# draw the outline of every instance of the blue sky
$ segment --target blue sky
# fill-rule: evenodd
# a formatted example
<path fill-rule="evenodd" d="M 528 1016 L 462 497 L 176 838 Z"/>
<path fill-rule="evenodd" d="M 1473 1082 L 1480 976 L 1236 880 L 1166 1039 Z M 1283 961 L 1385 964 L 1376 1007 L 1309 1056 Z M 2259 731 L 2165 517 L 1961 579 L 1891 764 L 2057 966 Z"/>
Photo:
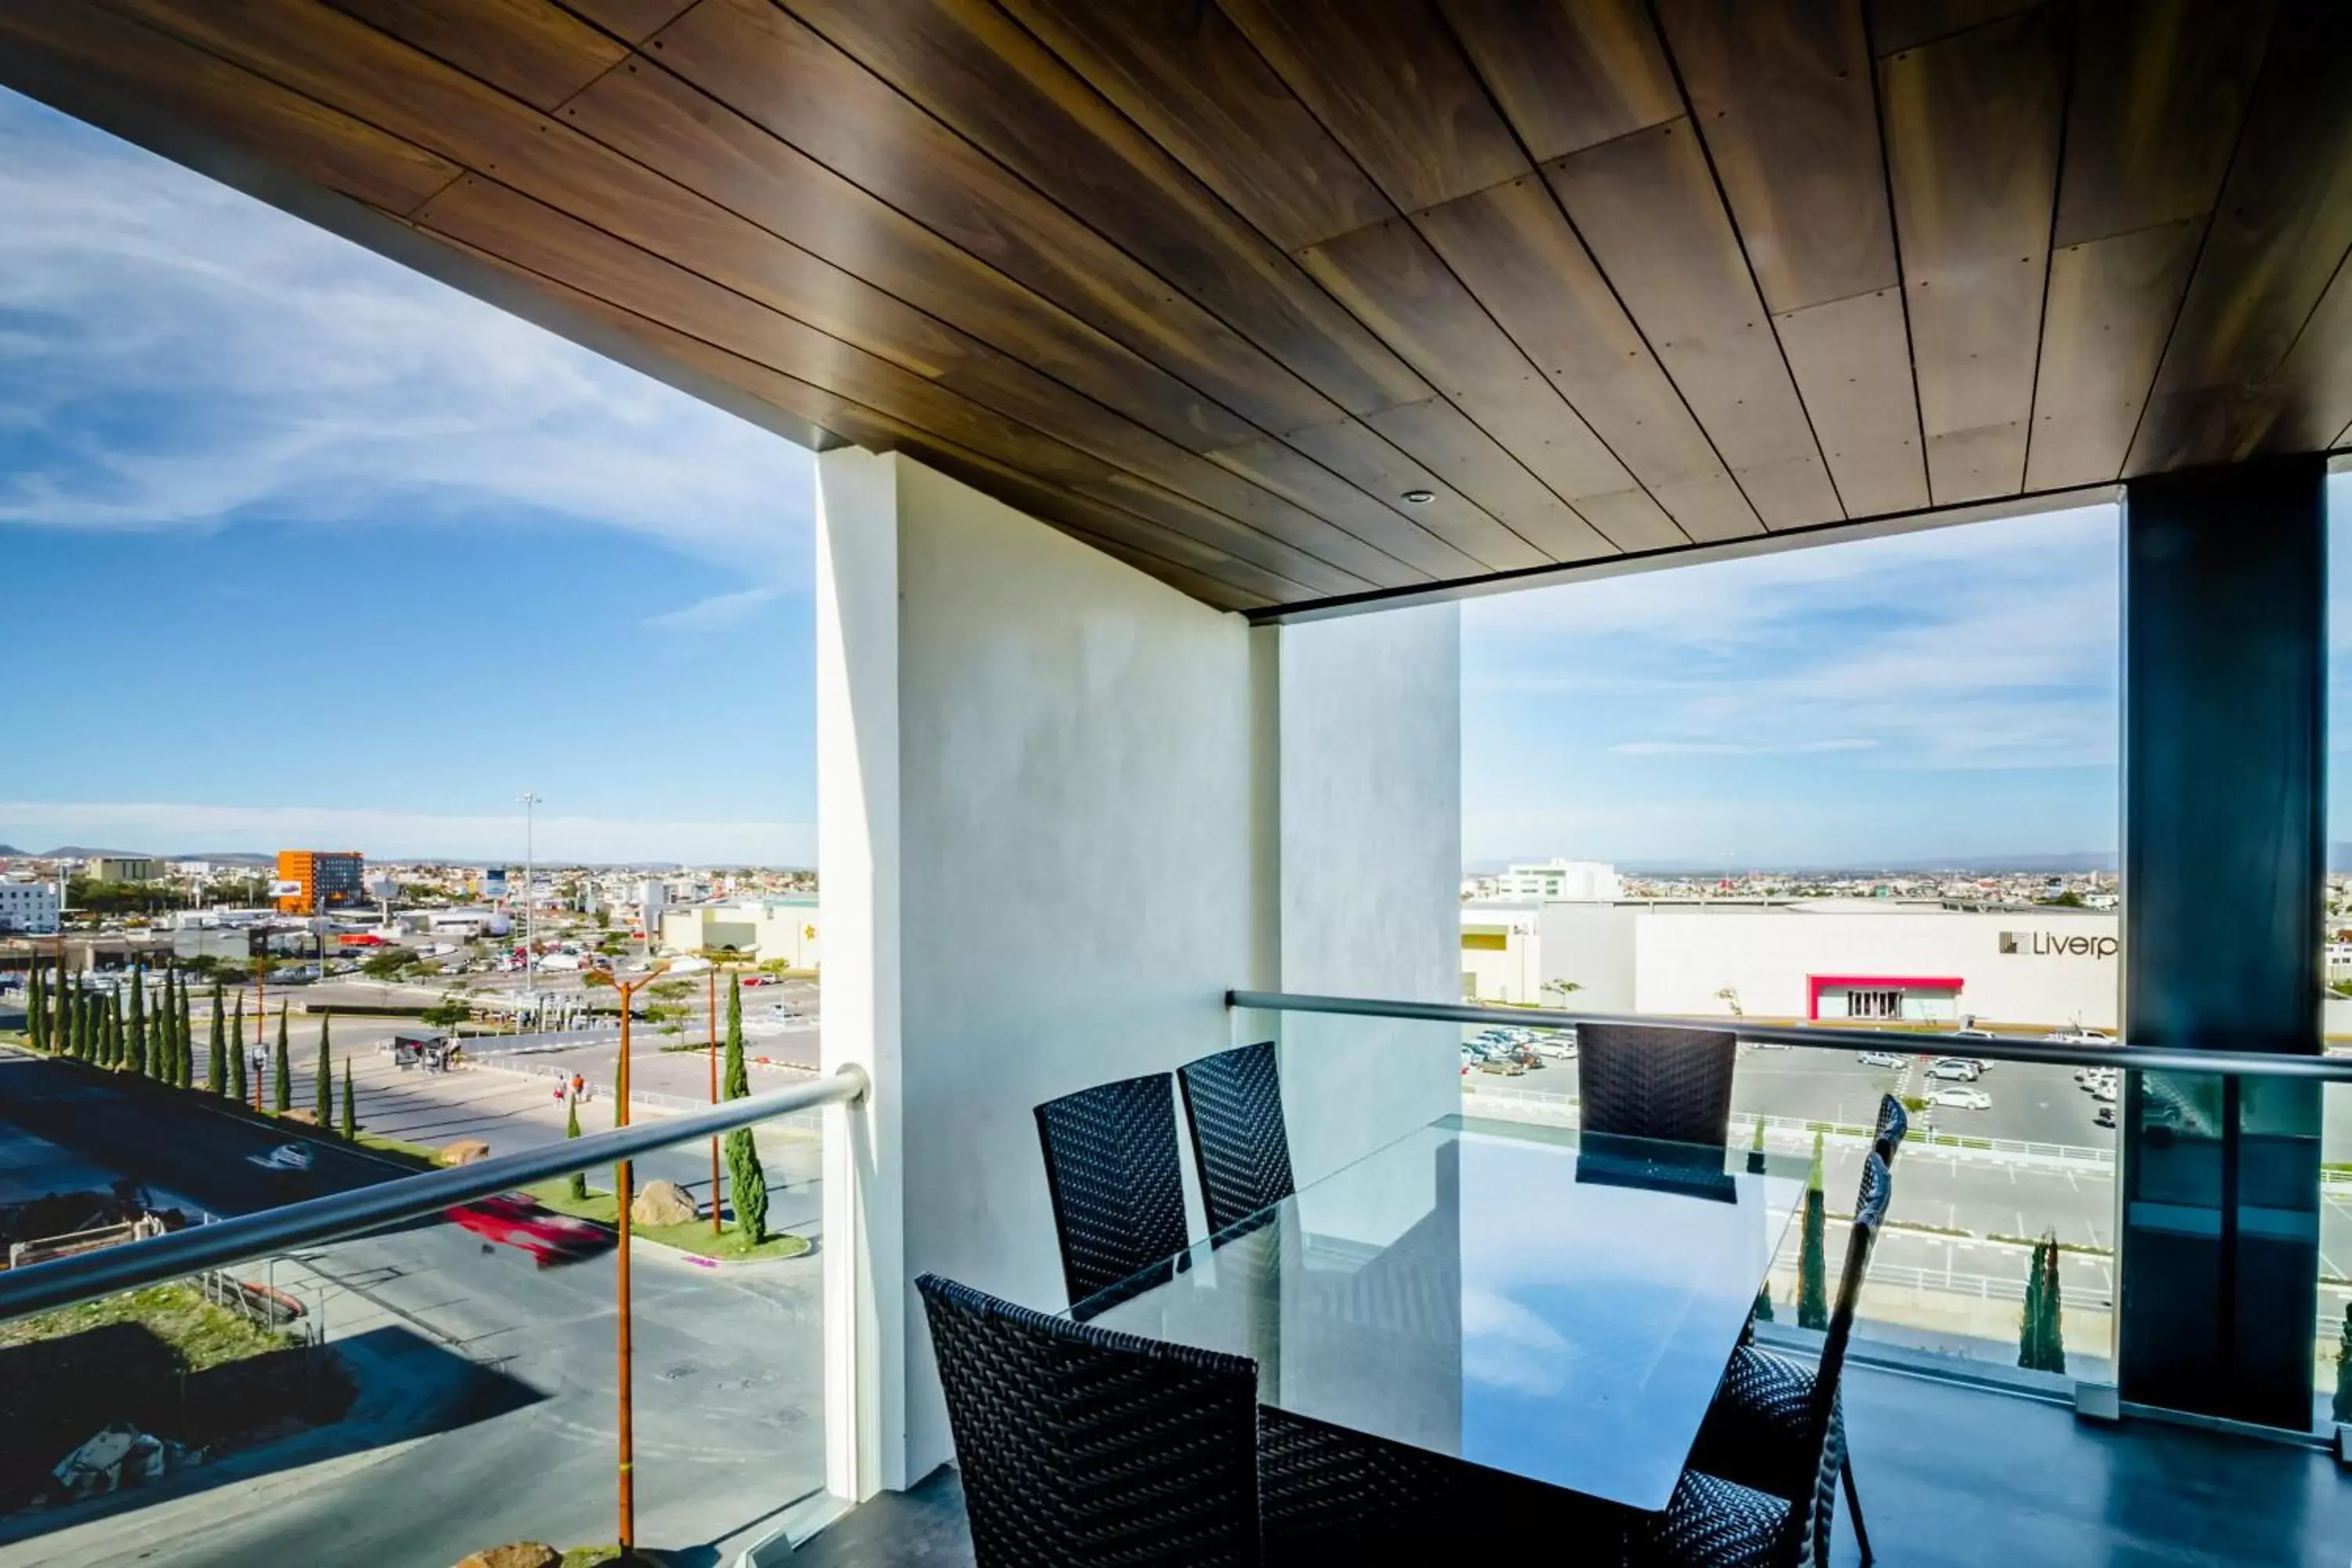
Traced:
<path fill-rule="evenodd" d="M 519 855 L 512 795 L 528 787 L 545 796 L 538 843 L 550 857 L 807 862 L 814 855 L 810 456 L 784 441 L 176 166 L 0 90 L 0 584 L 12 646 L 58 648 L 10 688 L 8 767 L 0 775 L 0 841 L 37 850 L 64 840 L 166 850 L 352 843 L 375 854 Z"/>
<path fill-rule="evenodd" d="M 808 864 L 814 856 L 811 458 L 784 441 L 188 172 L 0 90 L 0 595 L 13 647 L 58 649 L 10 688 L 0 841 L 36 850 L 66 841 L 168 851 L 350 844 L 379 857 L 517 855 L 516 793 L 543 795 L 539 842 L 548 858 Z M 1557 855 L 1720 865 L 1864 864 L 2113 850 L 2116 843 L 2116 519 L 2099 508 L 1469 601 L 1464 614 L 1464 855 L 1470 863 Z M 2338 640 L 2352 629 L 2352 572 L 2336 572 Z"/>

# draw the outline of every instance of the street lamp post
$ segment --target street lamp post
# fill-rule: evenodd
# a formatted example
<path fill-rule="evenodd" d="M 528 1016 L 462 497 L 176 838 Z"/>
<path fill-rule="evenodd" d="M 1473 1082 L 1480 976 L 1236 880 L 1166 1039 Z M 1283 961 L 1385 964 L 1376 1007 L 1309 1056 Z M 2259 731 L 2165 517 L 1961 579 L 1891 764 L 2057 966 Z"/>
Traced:
<path fill-rule="evenodd" d="M 628 1558 L 634 1548 L 633 1385 L 630 1249 L 631 1233 L 632 1163 L 625 1159 L 615 1164 L 617 1330 L 617 1538 L 622 1555 Z M 610 980 L 619 998 L 620 1034 L 616 1076 L 616 1126 L 629 1124 L 630 1064 L 630 1033 L 633 1002 L 636 992 L 661 975 L 670 967 L 665 960 L 632 981 Z"/>
<path fill-rule="evenodd" d="M 714 961 L 710 966 L 709 980 L 709 1058 L 710 1103 L 715 1107 L 719 1102 L 718 1029 L 716 1005 L 716 981 L 718 967 Z M 710 1141 L 711 1173 L 710 1198 L 711 1222 L 714 1237 L 721 1234 L 719 1208 L 720 1197 L 720 1163 L 719 1138 L 714 1133 Z"/>
<path fill-rule="evenodd" d="M 526 993 L 536 1004 L 535 930 L 532 890 L 535 880 L 535 865 L 533 837 L 533 808 L 544 800 L 533 793 L 526 792 L 516 797 L 524 807 L 526 819 L 526 873 L 523 889 L 523 902 L 526 928 Z"/>

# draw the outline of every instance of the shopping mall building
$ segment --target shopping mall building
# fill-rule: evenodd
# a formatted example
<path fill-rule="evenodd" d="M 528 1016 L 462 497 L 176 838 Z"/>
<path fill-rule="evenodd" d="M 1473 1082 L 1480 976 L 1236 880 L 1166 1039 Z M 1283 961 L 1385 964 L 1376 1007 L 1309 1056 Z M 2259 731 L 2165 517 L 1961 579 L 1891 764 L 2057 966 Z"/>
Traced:
<path fill-rule="evenodd" d="M 1826 900 L 1781 902 L 1556 901 L 1466 904 L 1462 908 L 1462 984 L 1465 1000 L 1560 1005 L 1571 994 L 1576 1010 L 1807 1020 L 1978 1022 L 2013 1030 L 2075 1026 L 2112 1031 L 2117 1017 L 2119 935 L 2116 913 L 2049 907 L 1989 911 L 1879 900 Z"/>

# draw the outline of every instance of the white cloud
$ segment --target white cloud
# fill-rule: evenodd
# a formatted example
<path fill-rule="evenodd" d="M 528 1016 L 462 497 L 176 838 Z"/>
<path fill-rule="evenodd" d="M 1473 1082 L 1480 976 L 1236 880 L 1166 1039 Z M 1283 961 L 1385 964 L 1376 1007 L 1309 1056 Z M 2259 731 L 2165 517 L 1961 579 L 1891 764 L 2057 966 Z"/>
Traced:
<path fill-rule="evenodd" d="M 643 623 L 648 628 L 700 632 L 721 630 L 740 625 L 761 607 L 782 596 L 783 590 L 775 585 L 710 596 L 683 607 L 646 617 Z"/>
<path fill-rule="evenodd" d="M 811 513 L 810 456 L 789 443 L 297 219 L 0 90 L 0 439 L 43 458 L 0 470 L 0 527 L 131 530 L 215 525 L 249 512 L 326 522 L 396 514 L 424 524 L 520 511 L 637 533 L 735 568 L 761 586 L 805 580 Z"/>
<path fill-rule="evenodd" d="M 1621 755 L 1734 755 L 1808 754 L 1874 749 L 1880 742 L 1867 737 L 1846 737 L 1774 743 L 1647 741 L 1620 742 L 1608 749 Z"/>
<path fill-rule="evenodd" d="M 66 844 L 161 853 L 268 853 L 290 846 L 357 848 L 373 858 L 520 859 L 524 826 L 520 814 L 471 816 L 327 807 L 258 807 L 158 803 L 68 803 L 0 801 L 0 841 L 34 853 Z M 690 864 L 814 865 L 815 825 L 786 822 L 673 822 L 541 814 L 534 820 L 534 846 L 541 863 L 680 861 Z"/>

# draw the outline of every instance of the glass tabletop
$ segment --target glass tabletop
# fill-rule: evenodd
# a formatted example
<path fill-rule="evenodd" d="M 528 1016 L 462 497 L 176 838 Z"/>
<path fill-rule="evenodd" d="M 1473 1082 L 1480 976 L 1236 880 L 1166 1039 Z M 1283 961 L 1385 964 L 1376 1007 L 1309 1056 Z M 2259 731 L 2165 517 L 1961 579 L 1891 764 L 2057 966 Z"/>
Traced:
<path fill-rule="evenodd" d="M 1070 1315 L 1118 1331 L 1255 1358 L 1261 1404 L 1647 1511 L 1665 1507 L 1757 1294 L 1801 1205 L 1810 1160 L 1448 1116 L 1316 1183 L 1234 1231 L 1073 1308 Z"/>

